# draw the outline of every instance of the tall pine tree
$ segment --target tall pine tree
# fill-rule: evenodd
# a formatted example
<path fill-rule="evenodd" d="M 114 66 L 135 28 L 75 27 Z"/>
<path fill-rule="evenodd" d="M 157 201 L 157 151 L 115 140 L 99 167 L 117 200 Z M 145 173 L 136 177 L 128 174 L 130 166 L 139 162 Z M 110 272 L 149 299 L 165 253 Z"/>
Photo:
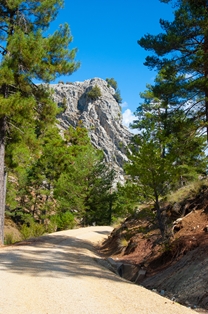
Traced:
<path fill-rule="evenodd" d="M 186 182 L 195 178 L 200 174 L 205 172 L 207 160 L 204 153 L 206 145 L 205 137 L 198 132 L 198 122 L 193 119 L 192 115 L 186 116 L 182 110 L 173 110 L 168 101 L 167 94 L 163 99 L 160 93 L 161 99 L 157 98 L 154 93 L 154 86 L 148 85 L 148 89 L 141 95 L 145 101 L 138 107 L 136 114 L 137 120 L 134 121 L 133 127 L 139 130 L 139 134 L 134 136 L 132 140 L 131 151 L 129 158 L 130 162 L 126 166 L 126 171 L 131 177 L 138 190 L 138 200 L 142 201 L 147 201 L 151 200 L 154 202 L 159 226 L 163 238 L 165 234 L 165 223 L 161 211 L 159 199 L 172 189 L 180 187 L 181 183 Z M 156 84 L 162 80 L 162 73 L 156 77 Z"/>
<path fill-rule="evenodd" d="M 190 113 L 190 109 L 197 120 L 207 128 L 207 138 L 208 136 L 208 4 L 206 0 L 201 0 L 197 1 L 191 0 L 159 0 L 166 3 L 170 2 L 175 6 L 174 19 L 172 22 L 160 19 L 160 24 L 164 32 L 156 35 L 147 34 L 137 42 L 145 49 L 154 53 L 147 57 L 145 64 L 152 69 L 155 68 L 159 70 L 164 69 L 167 80 L 158 84 L 160 91 L 167 95 L 171 92 L 171 102 L 174 107 L 183 108 L 186 112 Z"/>
<path fill-rule="evenodd" d="M 21 132 L 27 132 L 25 125 L 26 121 L 32 125 L 37 136 L 40 134 L 40 130 L 46 123 L 54 121 L 56 110 L 49 91 L 43 86 L 34 84 L 35 80 L 47 83 L 54 79 L 58 76 L 64 74 L 70 74 L 78 68 L 79 64 L 74 61 L 76 53 L 76 48 L 70 51 L 68 47 L 72 39 L 68 25 L 64 23 L 53 35 L 47 35 L 46 31 L 49 29 L 50 24 L 57 16 L 59 9 L 63 7 L 64 0 L 42 0 L 38 1 L 34 0 L 27 1 L 17 0 L 3 0 L 0 4 L 0 52 L 1 56 L 0 71 L 0 243 L 3 243 L 3 236 L 4 216 L 6 184 L 5 179 L 5 164 L 4 160 L 5 152 L 5 146 L 7 142 L 7 135 L 14 127 Z"/>

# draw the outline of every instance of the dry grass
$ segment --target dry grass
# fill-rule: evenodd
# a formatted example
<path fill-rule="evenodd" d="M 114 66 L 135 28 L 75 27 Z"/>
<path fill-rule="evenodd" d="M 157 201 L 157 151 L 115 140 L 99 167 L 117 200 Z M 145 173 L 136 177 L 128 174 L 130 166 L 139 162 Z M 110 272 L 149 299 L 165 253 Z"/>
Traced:
<path fill-rule="evenodd" d="M 167 201 L 171 203 L 180 202 L 189 198 L 196 196 L 200 191 L 203 187 L 208 187 L 208 180 L 206 179 L 202 180 L 198 180 L 191 183 L 181 188 L 174 192 L 173 192 L 167 196 Z"/>
<path fill-rule="evenodd" d="M 120 240 L 119 238 L 119 246 L 120 248 L 124 248 L 128 246 L 128 242 L 125 238 L 121 238 Z"/>

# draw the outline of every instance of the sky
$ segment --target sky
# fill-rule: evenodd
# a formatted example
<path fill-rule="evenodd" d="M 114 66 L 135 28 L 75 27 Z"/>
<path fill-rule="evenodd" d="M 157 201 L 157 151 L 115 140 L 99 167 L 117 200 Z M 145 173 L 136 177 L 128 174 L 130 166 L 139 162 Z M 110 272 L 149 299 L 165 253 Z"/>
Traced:
<path fill-rule="evenodd" d="M 157 72 L 151 71 L 143 65 L 145 58 L 149 53 L 139 46 L 137 42 L 141 37 L 148 33 L 154 35 L 156 35 L 162 31 L 159 22 L 160 18 L 171 21 L 173 18 L 173 10 L 170 4 L 165 4 L 157 0 L 79 0 L 73 1 L 65 0 L 65 7 L 60 11 L 58 16 L 51 26 L 52 31 L 65 22 L 69 24 L 73 40 L 69 47 L 71 49 L 76 47 L 78 51 L 75 59 L 81 63 L 81 67 L 70 76 L 60 77 L 57 81 L 61 80 L 65 82 L 82 81 L 96 77 L 104 79 L 109 78 L 113 78 L 117 81 L 122 100 L 123 123 L 127 126 L 134 118 L 133 114 L 141 102 L 140 93 L 146 89 L 146 84 L 153 84 Z"/>

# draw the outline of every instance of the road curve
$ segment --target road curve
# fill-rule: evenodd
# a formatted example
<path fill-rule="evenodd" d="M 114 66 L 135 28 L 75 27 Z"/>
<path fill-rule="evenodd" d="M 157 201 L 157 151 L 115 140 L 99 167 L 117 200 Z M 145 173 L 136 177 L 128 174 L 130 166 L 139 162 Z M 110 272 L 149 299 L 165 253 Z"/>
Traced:
<path fill-rule="evenodd" d="M 128 314 L 190 314 L 196 312 L 177 304 L 141 287 L 128 282 L 117 276 L 101 266 L 96 260 L 100 257 L 96 255 L 92 245 L 88 242 L 94 242 L 101 240 L 109 234 L 112 229 L 111 227 L 89 227 L 86 228 L 64 231 L 51 234 L 30 242 L 18 245 L 0 248 L 0 314 Z"/>

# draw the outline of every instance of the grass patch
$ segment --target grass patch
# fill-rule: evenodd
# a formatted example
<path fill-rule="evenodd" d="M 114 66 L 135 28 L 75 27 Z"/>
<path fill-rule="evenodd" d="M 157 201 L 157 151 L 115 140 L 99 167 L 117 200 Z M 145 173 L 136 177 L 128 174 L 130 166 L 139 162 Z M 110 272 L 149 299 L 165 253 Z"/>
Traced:
<path fill-rule="evenodd" d="M 18 241 L 12 233 L 6 233 L 4 237 L 4 243 L 5 245 L 9 245 L 13 244 Z"/>
<path fill-rule="evenodd" d="M 128 246 L 128 242 L 123 236 L 120 240 L 119 238 L 119 247 L 123 248 Z"/>
<path fill-rule="evenodd" d="M 166 199 L 168 202 L 173 203 L 180 202 L 193 197 L 195 196 L 203 190 L 203 189 L 208 188 L 208 180 L 206 179 L 202 180 L 198 180 L 191 183 L 187 185 L 182 187 L 176 191 L 169 194 Z"/>

